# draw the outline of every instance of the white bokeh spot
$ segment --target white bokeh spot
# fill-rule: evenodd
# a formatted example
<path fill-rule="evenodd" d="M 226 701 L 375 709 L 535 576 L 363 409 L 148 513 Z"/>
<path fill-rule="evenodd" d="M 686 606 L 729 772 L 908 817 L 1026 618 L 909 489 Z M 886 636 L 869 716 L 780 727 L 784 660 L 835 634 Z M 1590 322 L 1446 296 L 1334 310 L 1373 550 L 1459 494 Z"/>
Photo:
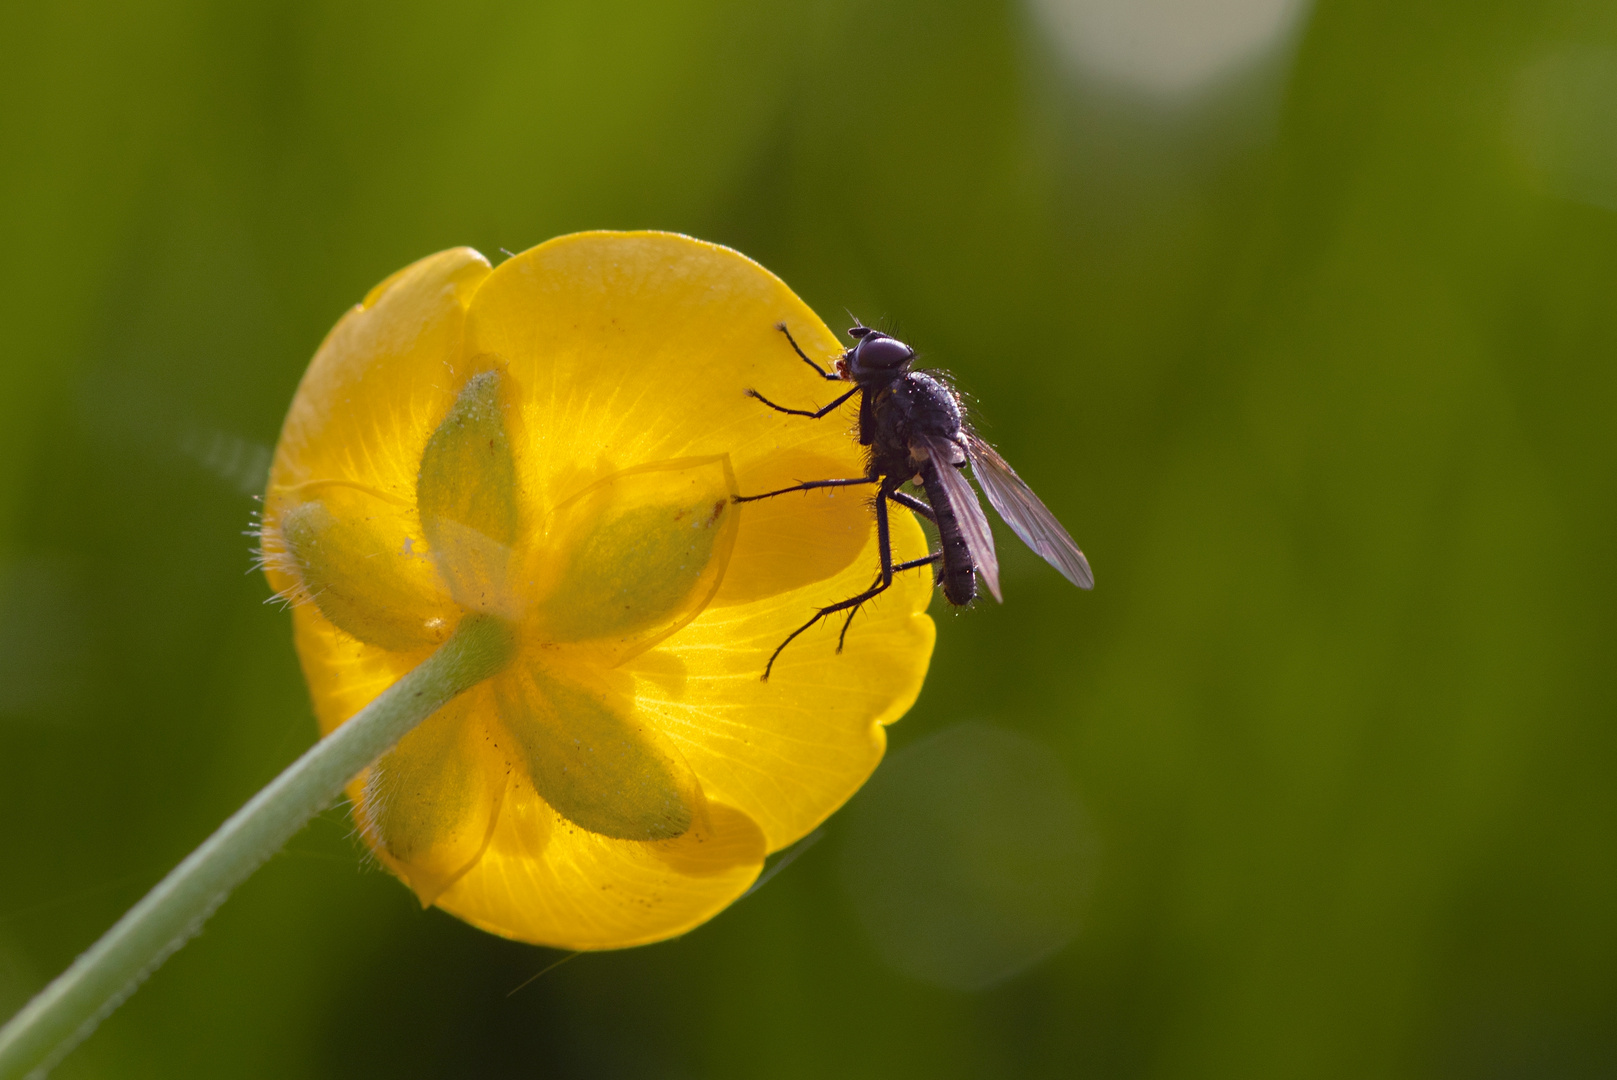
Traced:
<path fill-rule="evenodd" d="M 1195 90 L 1223 74 L 1257 58 L 1287 41 L 1305 8 L 1307 0 L 1030 0 L 1033 12 L 1068 61 L 1092 77 L 1161 95 L 1181 95 Z"/>

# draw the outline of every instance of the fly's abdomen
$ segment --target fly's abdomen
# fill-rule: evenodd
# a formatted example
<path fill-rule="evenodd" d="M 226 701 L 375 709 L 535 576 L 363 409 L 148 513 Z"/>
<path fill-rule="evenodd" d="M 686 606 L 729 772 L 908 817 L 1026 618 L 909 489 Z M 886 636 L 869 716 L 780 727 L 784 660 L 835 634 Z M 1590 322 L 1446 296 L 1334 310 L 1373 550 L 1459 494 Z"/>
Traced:
<path fill-rule="evenodd" d="M 939 577 L 946 599 L 953 605 L 962 606 L 971 602 L 976 596 L 975 567 L 965 539 L 947 494 L 936 471 L 939 466 L 932 460 L 922 463 L 920 471 L 924 489 L 935 516 L 941 543 L 943 565 Z"/>

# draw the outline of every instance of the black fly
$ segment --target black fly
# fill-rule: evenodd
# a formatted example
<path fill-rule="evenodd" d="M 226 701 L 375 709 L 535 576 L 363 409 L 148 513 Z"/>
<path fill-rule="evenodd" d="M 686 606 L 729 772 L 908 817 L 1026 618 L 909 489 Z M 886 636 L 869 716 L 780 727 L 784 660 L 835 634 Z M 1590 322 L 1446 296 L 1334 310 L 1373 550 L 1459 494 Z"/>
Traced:
<path fill-rule="evenodd" d="M 839 639 L 838 652 L 858 608 L 890 587 L 895 573 L 937 565 L 937 581 L 951 605 L 966 605 L 976 597 L 976 575 L 980 574 L 996 601 L 1001 600 L 997 559 L 987 518 L 963 470 L 967 462 L 994 508 L 1020 538 L 1079 588 L 1091 588 L 1094 580 L 1086 558 L 1059 522 L 992 447 L 977 437 L 963 417 L 959 396 L 940 373 L 911 370 L 916 354 L 908 345 L 882 332 L 858 324 L 847 332 L 855 341 L 828 372 L 802 351 L 784 323 L 777 326 L 798 356 L 826 380 L 851 382 L 853 387 L 820 410 L 787 409 L 750 389 L 745 392 L 770 408 L 787 414 L 820 420 L 859 394 L 859 441 L 867 450 L 869 466 L 864 477 L 812 481 L 757 495 L 735 497 L 740 503 L 820 488 L 880 484 L 874 501 L 881 571 L 871 587 L 850 598 L 822 608 L 775 649 L 762 676 L 766 681 L 777 657 L 793 639 L 831 614 L 848 611 Z M 936 524 L 942 549 L 923 558 L 893 564 L 887 505 L 890 501 L 922 515 Z M 925 491 L 926 502 L 899 489 L 912 481 Z"/>

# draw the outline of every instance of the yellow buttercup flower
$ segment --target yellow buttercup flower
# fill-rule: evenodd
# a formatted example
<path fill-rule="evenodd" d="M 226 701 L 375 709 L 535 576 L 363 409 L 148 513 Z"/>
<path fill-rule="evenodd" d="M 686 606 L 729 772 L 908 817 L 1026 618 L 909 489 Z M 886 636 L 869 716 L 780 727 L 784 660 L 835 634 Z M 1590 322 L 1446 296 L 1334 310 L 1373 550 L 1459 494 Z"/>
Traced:
<path fill-rule="evenodd" d="M 839 656 L 834 625 L 801 637 L 760 681 L 769 652 L 816 607 L 861 591 L 876 574 L 875 536 L 866 494 L 832 489 L 737 505 L 732 495 L 773 490 L 801 479 L 860 475 L 864 463 L 847 424 L 781 416 L 744 395 L 753 386 L 774 400 L 812 401 L 825 387 L 797 361 L 775 326 L 784 322 L 810 354 L 837 355 L 836 337 L 779 279 L 733 251 L 668 233 L 588 233 L 558 238 L 494 267 L 470 248 L 439 253 L 392 275 L 341 320 L 311 362 L 282 431 L 265 500 L 264 549 L 271 586 L 292 600 L 296 643 L 323 733 L 331 731 L 425 658 L 469 615 L 502 619 L 517 644 L 510 665 L 433 715 L 349 787 L 360 831 L 379 859 L 429 903 L 502 936 L 571 949 L 616 948 L 670 937 L 705 921 L 747 889 L 767 856 L 810 832 L 864 782 L 884 753 L 884 729 L 915 701 L 933 648 L 927 576 L 903 575 L 855 621 Z M 924 555 L 926 538 L 907 512 L 894 512 L 895 556 Z"/>

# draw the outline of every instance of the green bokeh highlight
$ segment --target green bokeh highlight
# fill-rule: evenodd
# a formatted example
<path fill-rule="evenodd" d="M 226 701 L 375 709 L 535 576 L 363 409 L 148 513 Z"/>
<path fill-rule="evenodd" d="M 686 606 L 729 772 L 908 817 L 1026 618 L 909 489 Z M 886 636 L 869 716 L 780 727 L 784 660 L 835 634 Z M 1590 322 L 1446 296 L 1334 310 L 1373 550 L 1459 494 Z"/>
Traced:
<path fill-rule="evenodd" d="M 1617 8 L 1571 1 L 1320 2 L 1288 53 L 1173 106 L 1101 87 L 1068 70 L 1027 9 L 1003 3 L 808 3 L 15 5 L 0 16 L 0 98 L 10 103 L 0 143 L 0 893 L 0 1012 L 21 1004 L 315 735 L 284 615 L 267 606 L 242 533 L 284 410 L 309 355 L 345 306 L 412 258 L 456 244 L 515 251 L 572 229 L 662 227 L 732 244 L 776 271 L 824 315 L 883 316 L 978 399 L 986 430 L 1086 547 L 1099 583 L 1088 596 L 1006 543 L 1005 604 L 941 618 L 935 671 L 894 747 L 971 719 L 1048 746 L 1073 782 L 1094 835 L 1093 890 L 1074 944 L 1011 981 L 975 994 L 930 987 L 883 966 L 836 871 L 845 822 L 757 894 L 680 942 L 571 961 L 509 999 L 506 992 L 555 958 L 420 910 L 407 890 L 364 860 L 339 809 L 317 820 L 59 1071 L 61 1077 L 289 1076 L 1582 1077 L 1617 1072 L 1617 668 L 1607 654 L 1617 636 L 1617 175 L 1611 150 Z"/>

